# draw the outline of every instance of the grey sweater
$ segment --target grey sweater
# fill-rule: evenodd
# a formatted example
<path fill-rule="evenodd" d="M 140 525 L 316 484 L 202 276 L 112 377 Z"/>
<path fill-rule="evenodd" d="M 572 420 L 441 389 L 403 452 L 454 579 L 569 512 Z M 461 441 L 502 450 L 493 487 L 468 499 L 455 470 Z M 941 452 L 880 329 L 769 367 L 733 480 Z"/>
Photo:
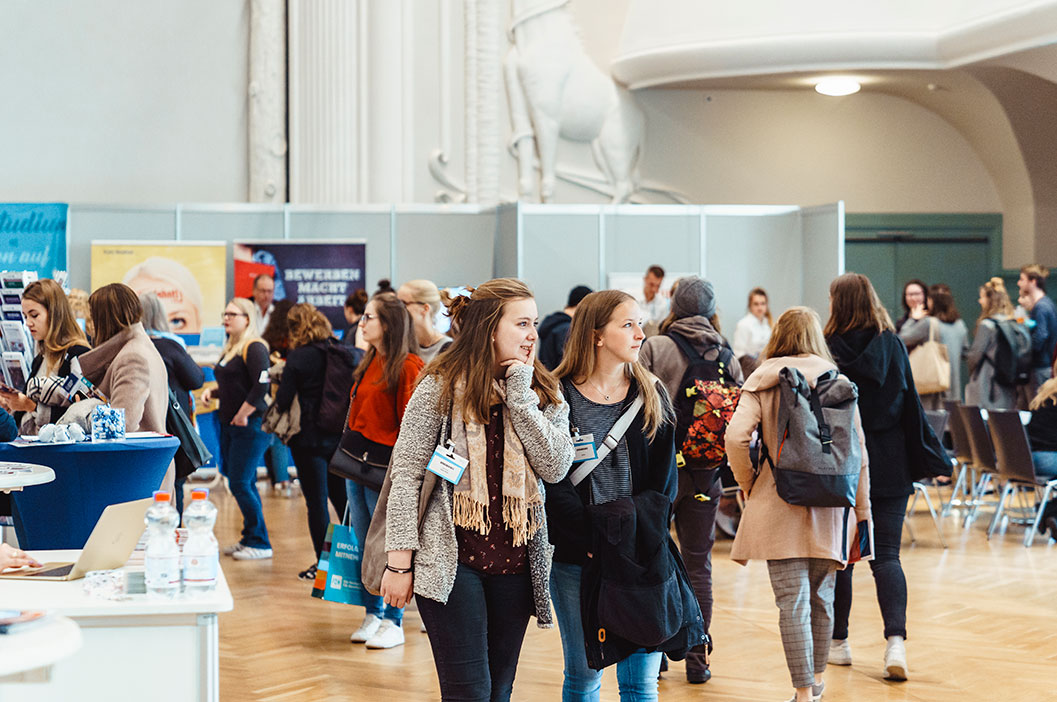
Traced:
<path fill-rule="evenodd" d="M 391 485 L 386 517 L 386 551 L 414 550 L 414 592 L 445 604 L 455 581 L 458 558 L 452 503 L 453 484 L 439 479 L 427 507 L 420 531 L 417 527 L 418 502 L 426 466 L 435 448 L 449 409 L 441 406 L 441 383 L 435 376 L 426 376 L 420 381 L 405 410 L 400 433 L 392 454 Z M 555 484 L 565 477 L 572 463 L 573 447 L 569 431 L 569 408 L 566 402 L 539 410 L 539 399 L 531 388 L 532 366 L 518 366 L 506 380 L 506 404 L 515 430 L 524 447 L 529 463 L 539 478 Z M 549 581 L 552 551 L 545 522 L 528 543 L 528 560 L 534 594 L 537 623 L 542 629 L 553 626 L 550 604 Z M 545 493 L 541 482 L 540 493 Z"/>
<path fill-rule="evenodd" d="M 993 319 L 1010 319 L 1006 315 L 982 320 L 977 327 L 974 339 L 967 356 L 967 362 L 970 378 L 966 391 L 965 404 L 978 406 L 984 409 L 1015 409 L 1017 401 L 1016 388 L 1003 386 L 994 380 L 994 367 L 993 363 L 998 343 L 998 328 Z"/>
<path fill-rule="evenodd" d="M 938 340 L 947 347 L 950 366 L 950 389 L 944 394 L 944 398 L 961 402 L 962 396 L 962 362 L 968 353 L 969 349 L 967 328 L 963 320 L 959 319 L 952 323 L 943 322 L 937 319 L 938 328 L 937 333 Z M 925 317 L 918 320 L 909 317 L 897 333 L 910 351 L 928 340 L 930 331 L 929 326 L 934 317 Z M 925 409 L 943 409 L 941 406 Z"/>

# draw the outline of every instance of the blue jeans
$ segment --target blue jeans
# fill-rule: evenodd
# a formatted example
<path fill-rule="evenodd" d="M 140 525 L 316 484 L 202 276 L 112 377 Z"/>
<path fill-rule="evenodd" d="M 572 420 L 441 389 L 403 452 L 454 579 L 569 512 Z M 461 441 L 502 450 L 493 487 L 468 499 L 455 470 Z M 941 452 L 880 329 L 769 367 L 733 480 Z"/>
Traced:
<path fill-rule="evenodd" d="M 263 459 L 272 485 L 288 482 L 289 478 L 290 451 L 278 436 L 271 434 L 271 439 Z"/>
<path fill-rule="evenodd" d="M 357 539 L 362 546 L 365 542 L 370 524 L 379 496 L 378 492 L 350 480 L 345 480 L 348 503 L 348 510 L 352 526 Z M 373 595 L 365 591 L 364 593 L 366 612 L 375 616 L 393 621 L 397 625 L 401 625 L 403 614 L 403 609 L 395 608 L 385 604 L 382 597 Z"/>
<path fill-rule="evenodd" d="M 270 442 L 272 436 L 261 431 L 261 416 L 249 418 L 247 426 L 221 425 L 220 430 L 220 446 L 222 466 L 229 481 L 229 487 L 243 516 L 244 524 L 240 541 L 244 546 L 255 548 L 271 548 L 263 515 L 260 496 L 256 486 L 257 469 Z"/>
<path fill-rule="evenodd" d="M 1033 451 L 1032 455 L 1036 476 L 1051 479 L 1057 477 L 1057 451 Z"/>
<path fill-rule="evenodd" d="M 554 561 L 551 574 L 551 593 L 562 642 L 564 658 L 564 680 L 562 692 L 562 702 L 592 702 L 598 700 L 601 686 L 602 671 L 595 671 L 588 666 L 586 657 L 580 603 L 581 566 Z M 616 671 L 621 702 L 653 702 L 658 699 L 657 680 L 660 670 L 662 652 L 647 653 L 642 649 L 616 664 Z"/>

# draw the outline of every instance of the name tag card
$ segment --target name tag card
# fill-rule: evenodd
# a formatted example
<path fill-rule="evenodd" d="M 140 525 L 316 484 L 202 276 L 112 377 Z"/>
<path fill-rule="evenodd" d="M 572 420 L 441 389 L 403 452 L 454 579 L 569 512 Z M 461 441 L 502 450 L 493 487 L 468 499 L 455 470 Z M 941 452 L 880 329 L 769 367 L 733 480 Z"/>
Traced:
<path fill-rule="evenodd" d="M 597 458 L 597 451 L 592 434 L 581 435 L 577 434 L 573 436 L 574 450 L 574 457 L 573 462 L 581 462 Z"/>
<path fill-rule="evenodd" d="M 455 454 L 452 447 L 437 446 L 426 468 L 440 477 L 454 484 L 458 484 L 468 464 L 468 459 Z"/>

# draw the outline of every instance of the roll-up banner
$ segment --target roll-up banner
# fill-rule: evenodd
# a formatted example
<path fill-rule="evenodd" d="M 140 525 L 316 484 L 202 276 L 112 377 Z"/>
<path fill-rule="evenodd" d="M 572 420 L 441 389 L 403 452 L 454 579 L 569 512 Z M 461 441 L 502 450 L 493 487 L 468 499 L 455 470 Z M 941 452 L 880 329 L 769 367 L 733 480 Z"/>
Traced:
<path fill-rule="evenodd" d="M 0 204 L 0 270 L 21 270 L 35 271 L 39 278 L 55 278 L 57 271 L 67 271 L 66 233 L 68 205 L 63 203 Z"/>

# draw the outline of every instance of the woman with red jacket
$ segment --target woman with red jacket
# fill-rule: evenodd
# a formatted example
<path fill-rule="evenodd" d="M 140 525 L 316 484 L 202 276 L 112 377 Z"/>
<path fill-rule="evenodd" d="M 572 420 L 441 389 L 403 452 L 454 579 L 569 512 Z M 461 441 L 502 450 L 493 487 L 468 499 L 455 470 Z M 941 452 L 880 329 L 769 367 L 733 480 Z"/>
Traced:
<path fill-rule="evenodd" d="M 355 374 L 348 424 L 352 437 L 350 454 L 366 457 L 372 464 L 387 465 L 398 436 L 404 411 L 414 389 L 418 375 L 424 366 L 422 359 L 415 353 L 418 349 L 410 316 L 403 302 L 393 293 L 380 293 L 369 301 L 359 321 L 361 335 L 369 347 Z M 382 597 L 366 594 L 366 615 L 362 624 L 351 636 L 352 643 L 366 643 L 368 648 L 391 648 L 405 643 L 401 626 L 403 610 L 385 605 Z M 353 528 L 359 543 L 364 544 L 379 495 L 376 488 L 347 479 L 348 508 Z"/>

